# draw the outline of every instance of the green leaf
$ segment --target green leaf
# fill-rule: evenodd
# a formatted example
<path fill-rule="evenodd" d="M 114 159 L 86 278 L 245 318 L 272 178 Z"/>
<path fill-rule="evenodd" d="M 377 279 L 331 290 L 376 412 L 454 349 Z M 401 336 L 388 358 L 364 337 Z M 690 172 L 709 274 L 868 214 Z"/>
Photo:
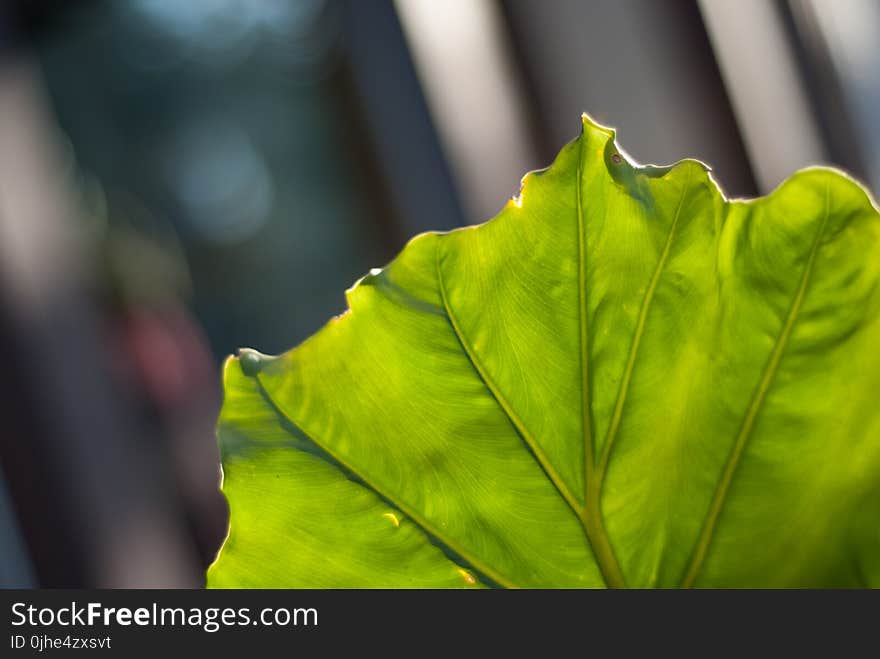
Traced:
<path fill-rule="evenodd" d="M 485 225 L 414 238 L 390 265 L 363 278 L 347 293 L 350 309 L 301 345 L 278 358 L 247 351 L 225 366 L 226 397 L 219 425 L 226 495 L 231 509 L 230 535 L 208 575 L 209 586 L 324 587 L 397 586 L 618 587 L 803 587 L 880 586 L 880 215 L 863 188 L 834 169 L 801 170 L 764 199 L 726 201 L 703 164 L 689 159 L 670 167 L 635 166 L 618 150 L 613 132 L 584 118 L 582 135 L 563 149 L 550 169 L 525 175 L 521 194 Z"/>

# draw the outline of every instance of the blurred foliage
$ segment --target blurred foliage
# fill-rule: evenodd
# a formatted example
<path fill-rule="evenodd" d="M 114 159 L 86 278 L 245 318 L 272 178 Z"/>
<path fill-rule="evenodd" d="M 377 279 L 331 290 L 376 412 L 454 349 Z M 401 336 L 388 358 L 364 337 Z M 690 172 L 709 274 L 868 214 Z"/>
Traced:
<path fill-rule="evenodd" d="M 356 117 L 339 52 L 339 8 L 319 0 L 296 2 L 134 0 L 125 3 L 91 2 L 63 15 L 64 30 L 48 30 L 38 44 L 38 52 L 56 113 L 82 167 L 100 181 L 107 217 L 112 218 L 104 255 L 129 290 L 145 296 L 153 286 L 190 289 L 192 306 L 218 356 L 232 351 L 246 339 L 279 351 L 315 330 L 324 318 L 344 308 L 340 291 L 360 273 L 383 262 L 391 253 L 387 222 L 364 180 Z"/>

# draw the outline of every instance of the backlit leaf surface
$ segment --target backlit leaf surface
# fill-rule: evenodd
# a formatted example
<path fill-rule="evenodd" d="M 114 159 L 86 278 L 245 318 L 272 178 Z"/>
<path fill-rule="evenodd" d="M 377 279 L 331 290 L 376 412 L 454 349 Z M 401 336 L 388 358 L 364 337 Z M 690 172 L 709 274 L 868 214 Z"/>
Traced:
<path fill-rule="evenodd" d="M 414 238 L 391 264 L 364 277 L 347 293 L 350 309 L 295 349 L 276 358 L 245 350 L 224 365 L 225 401 L 219 425 L 226 495 L 231 509 L 230 534 L 207 578 L 214 587 L 800 587 L 880 586 L 880 215 L 862 187 L 837 171 L 818 168 L 798 172 L 765 198 L 726 201 L 703 164 L 688 159 L 670 167 L 636 166 L 616 147 L 614 132 L 584 117 L 582 135 L 563 149 L 551 167 L 525 176 L 521 193 L 492 220 L 480 226 Z"/>

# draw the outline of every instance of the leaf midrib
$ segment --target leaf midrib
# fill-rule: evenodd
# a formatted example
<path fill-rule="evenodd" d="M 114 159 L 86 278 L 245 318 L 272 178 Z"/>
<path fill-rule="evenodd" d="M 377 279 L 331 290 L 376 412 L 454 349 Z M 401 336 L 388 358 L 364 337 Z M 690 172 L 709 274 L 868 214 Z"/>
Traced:
<path fill-rule="evenodd" d="M 742 425 L 726 461 L 722 475 L 711 502 L 689 564 L 681 584 L 681 588 L 690 588 L 695 582 L 705 561 L 714 536 L 715 530 L 737 468 L 750 438 L 759 413 L 773 382 L 805 298 L 821 242 L 829 217 L 829 188 L 826 184 L 823 201 L 823 217 L 813 243 L 797 289 L 784 324 L 765 367 L 761 380 L 746 411 Z"/>
<path fill-rule="evenodd" d="M 501 391 L 481 362 L 460 326 L 448 300 L 441 269 L 437 263 L 437 275 L 441 296 L 448 320 L 458 340 L 470 362 L 488 390 L 520 436 L 529 448 L 539 465 L 573 512 L 580 523 L 606 586 L 622 587 L 622 576 L 617 580 L 613 575 L 609 581 L 609 570 L 614 570 L 602 562 L 608 560 L 610 548 L 606 537 L 603 545 L 597 534 L 592 517 L 588 517 L 588 510 L 586 504 L 581 504 L 556 470 L 549 459 Z M 603 550 L 605 555 L 600 555 Z"/>
<path fill-rule="evenodd" d="M 582 134 L 579 146 L 576 173 L 576 200 L 578 243 L 578 280 L 580 363 L 581 377 L 581 405 L 584 458 L 584 505 L 579 514 L 584 532 L 590 544 L 607 586 L 614 588 L 622 588 L 626 586 L 624 577 L 605 528 L 600 504 L 601 494 L 601 484 L 597 479 L 594 454 L 595 448 L 592 430 L 591 393 L 589 385 L 589 342 L 586 285 L 586 230 L 583 206 L 583 165 L 585 154 L 586 135 Z"/>
<path fill-rule="evenodd" d="M 614 588 L 623 588 L 626 584 L 603 523 L 598 497 L 599 491 L 593 484 L 597 476 L 595 467 L 589 380 L 588 337 L 586 287 L 586 229 L 584 220 L 582 190 L 583 184 L 584 136 L 579 146 L 576 176 L 576 201 L 578 244 L 578 287 L 582 422 L 584 449 L 584 500 L 582 504 L 567 485 L 479 359 L 463 331 L 449 302 L 439 261 L 439 254 L 435 251 L 435 265 L 439 291 L 446 315 L 459 342 L 478 375 L 528 447 L 544 472 L 578 519 L 606 586 Z"/>

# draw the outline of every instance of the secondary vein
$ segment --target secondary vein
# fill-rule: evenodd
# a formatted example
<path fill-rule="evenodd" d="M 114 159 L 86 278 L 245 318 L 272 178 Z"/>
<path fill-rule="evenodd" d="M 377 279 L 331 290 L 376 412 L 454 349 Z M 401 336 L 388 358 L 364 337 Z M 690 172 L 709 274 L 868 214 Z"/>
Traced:
<path fill-rule="evenodd" d="M 442 302 L 451 327 L 469 360 L 486 387 L 504 412 L 514 427 L 529 447 L 543 470 L 574 513 L 580 519 L 581 505 L 541 448 L 480 361 L 461 328 L 449 303 L 439 263 L 435 263 L 437 270 L 437 276 Z"/>
<path fill-rule="evenodd" d="M 601 491 L 613 446 L 617 436 L 630 384 L 644 331 L 649 310 L 651 306 L 658 283 L 670 253 L 676 229 L 687 192 L 692 169 L 688 168 L 680 197 L 666 239 L 663 250 L 656 266 L 642 302 L 636 328 L 622 378 L 609 427 L 602 448 L 597 475 L 598 487 Z"/>
<path fill-rule="evenodd" d="M 364 484 L 403 512 L 425 532 L 437 539 L 457 554 L 472 567 L 505 588 L 520 588 L 513 581 L 501 574 L 446 535 L 442 530 L 434 526 L 418 512 L 400 499 L 396 494 L 378 486 L 371 478 L 348 461 L 330 446 L 322 442 L 299 425 L 274 401 L 258 375 L 256 378 L 261 391 L 267 400 L 277 412 L 300 429 L 303 434 L 345 468 L 362 480 Z"/>
<path fill-rule="evenodd" d="M 583 204 L 583 163 L 585 154 L 586 134 L 581 134 L 576 172 L 576 198 L 578 245 L 578 279 L 581 398 L 582 425 L 584 454 L 584 506 L 580 513 L 581 523 L 607 586 L 614 588 L 625 588 L 625 579 L 616 558 L 604 525 L 600 502 L 600 493 L 595 471 L 594 443 L 592 429 L 591 398 L 589 383 L 589 341 L 587 317 L 586 279 L 586 231 Z"/>
<path fill-rule="evenodd" d="M 698 576 L 708 553 L 721 512 L 734 476 L 759 414 L 775 376 L 805 298 L 819 248 L 829 218 L 828 197 L 828 189 L 826 185 L 824 199 L 823 218 L 813 243 L 797 290 L 784 324 L 747 411 L 743 422 L 727 460 L 720 480 L 715 492 L 689 565 L 682 582 L 683 589 L 691 587 Z"/>

